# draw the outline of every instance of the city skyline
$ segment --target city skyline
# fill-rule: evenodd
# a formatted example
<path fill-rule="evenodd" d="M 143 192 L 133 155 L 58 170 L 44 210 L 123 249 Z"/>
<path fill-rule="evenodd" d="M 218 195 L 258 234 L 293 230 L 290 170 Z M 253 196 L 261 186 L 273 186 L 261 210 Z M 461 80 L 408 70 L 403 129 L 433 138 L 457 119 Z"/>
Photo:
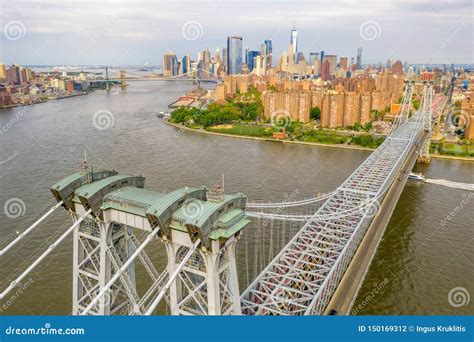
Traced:
<path fill-rule="evenodd" d="M 268 5 L 261 2 L 240 2 L 252 11 L 238 11 L 236 3 L 212 3 L 213 9 L 209 10 L 210 2 L 199 5 L 191 3 L 165 3 L 158 6 L 148 3 L 133 7 L 122 2 L 119 7 L 112 4 L 100 3 L 94 12 L 90 13 L 85 5 L 75 4 L 73 12 L 70 6 L 53 1 L 46 3 L 16 3 L 2 6 L 1 58 L 3 63 L 16 63 L 28 65 L 92 65 L 96 64 L 125 65 L 161 65 L 161 58 L 165 52 L 171 50 L 182 56 L 189 52 L 193 57 L 199 50 L 221 48 L 226 45 L 226 37 L 235 35 L 243 37 L 243 49 L 257 50 L 262 41 L 269 39 L 273 42 L 274 55 L 278 56 L 288 48 L 288 34 L 295 25 L 298 32 L 298 51 L 308 56 L 310 52 L 325 50 L 327 54 L 354 57 L 359 46 L 364 49 L 364 63 L 384 62 L 389 58 L 399 59 L 415 64 L 459 64 L 472 62 L 468 47 L 472 18 L 464 16 L 465 9 L 470 9 L 470 2 L 464 1 L 456 3 L 441 2 L 434 4 L 424 1 L 409 4 L 398 2 L 383 4 L 345 0 L 330 3 L 301 1 L 293 2 L 282 1 L 272 6 L 272 10 L 268 11 Z M 13 24 L 21 32 L 11 40 L 11 29 Z M 181 13 L 178 19 L 168 14 L 174 11 Z M 435 13 L 444 13 L 442 20 Z M 232 12 L 232 21 L 225 17 Z M 413 32 L 420 32 L 419 36 L 413 37 Z M 423 27 L 425 34 L 421 34 L 419 27 Z"/>

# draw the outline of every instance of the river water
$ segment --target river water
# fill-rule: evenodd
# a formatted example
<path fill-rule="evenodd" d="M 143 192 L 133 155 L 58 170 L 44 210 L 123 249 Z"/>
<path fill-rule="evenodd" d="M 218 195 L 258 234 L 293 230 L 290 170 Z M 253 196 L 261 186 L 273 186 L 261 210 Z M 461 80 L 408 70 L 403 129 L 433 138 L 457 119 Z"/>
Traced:
<path fill-rule="evenodd" d="M 22 217 L 0 210 L 0 246 L 5 246 L 52 202 L 49 187 L 60 179 L 78 170 L 86 149 L 88 158 L 95 168 L 115 169 L 122 173 L 146 176 L 146 188 L 167 192 L 178 187 L 204 185 L 213 186 L 225 172 L 226 192 L 242 192 L 254 201 L 280 201 L 296 191 L 301 198 L 310 197 L 319 192 L 327 192 L 337 187 L 371 153 L 366 151 L 276 143 L 213 136 L 181 131 L 167 125 L 154 114 L 159 111 L 167 111 L 167 105 L 194 86 L 184 82 L 133 82 L 124 93 L 114 88 L 110 93 L 98 91 L 88 95 L 49 102 L 28 107 L 0 111 L 0 123 L 3 133 L 0 137 L 0 206 L 14 198 L 24 203 Z M 354 306 L 358 314 L 472 314 L 474 297 L 468 304 L 459 307 L 448 297 L 451 289 L 464 288 L 468 295 L 474 296 L 473 202 L 465 190 L 445 187 L 439 185 L 410 183 L 405 188 Z M 67 314 L 71 313 L 72 247 L 70 237 L 31 273 L 31 279 L 20 297 L 13 290 L 2 303 L 0 314 Z M 2 290 L 39 254 L 64 231 L 69 220 L 64 211 L 59 210 L 38 229 L 0 259 L 0 282 Z M 428 178 L 449 180 L 464 183 L 474 183 L 474 163 L 434 159 L 429 166 L 417 166 L 415 171 L 424 173 Z M 164 265 L 163 245 L 154 244 L 147 251 L 158 266 Z M 111 120 L 93 122 L 95 113 Z M 242 288 L 249 281 L 240 279 Z"/>

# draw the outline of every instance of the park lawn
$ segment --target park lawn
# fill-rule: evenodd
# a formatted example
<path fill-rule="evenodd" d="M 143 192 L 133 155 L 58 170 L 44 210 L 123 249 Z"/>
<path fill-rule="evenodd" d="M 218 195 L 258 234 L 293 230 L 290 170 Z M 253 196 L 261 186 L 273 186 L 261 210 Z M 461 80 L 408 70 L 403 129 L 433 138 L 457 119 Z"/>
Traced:
<path fill-rule="evenodd" d="M 450 143 L 447 144 L 445 144 L 440 152 L 441 155 L 466 156 L 474 156 L 474 145 L 461 145 Z"/>
<path fill-rule="evenodd" d="M 213 132 L 228 134 L 235 135 L 239 135 L 255 137 L 271 137 L 274 131 L 272 128 L 259 126 L 248 125 L 236 124 L 231 125 L 220 125 L 207 127 L 206 130 Z"/>

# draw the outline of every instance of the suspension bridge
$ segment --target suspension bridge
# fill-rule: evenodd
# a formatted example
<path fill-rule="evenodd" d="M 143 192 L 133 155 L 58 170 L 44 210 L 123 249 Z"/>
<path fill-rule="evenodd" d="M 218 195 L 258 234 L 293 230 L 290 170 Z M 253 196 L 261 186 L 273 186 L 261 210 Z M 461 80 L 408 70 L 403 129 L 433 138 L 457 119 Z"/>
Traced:
<path fill-rule="evenodd" d="M 209 71 L 202 69 L 197 70 L 177 75 L 170 76 L 166 76 L 155 74 L 150 75 L 134 72 L 130 70 L 125 69 L 117 70 L 106 68 L 105 73 L 106 75 L 105 79 L 93 81 L 104 82 L 120 81 L 123 88 L 126 86 L 126 82 L 135 81 L 164 81 L 191 82 L 200 84 L 202 82 L 206 82 L 217 83 L 219 79 L 215 74 Z M 112 76 L 108 74 L 110 72 Z"/>
<path fill-rule="evenodd" d="M 303 315 L 348 314 L 414 163 L 418 160 L 425 161 L 429 158 L 429 137 L 431 133 L 433 88 L 431 83 L 424 83 L 422 103 L 419 110 L 414 111 L 411 103 L 415 84 L 407 81 L 400 111 L 390 133 L 382 144 L 335 190 L 312 198 L 266 203 L 252 202 L 242 193 L 226 194 L 224 179 L 212 189 L 205 187 L 186 187 L 170 192 L 161 192 L 145 189 L 145 177 L 120 174 L 114 170 L 94 170 L 85 157 L 83 170 L 66 177 L 51 187 L 56 204 L 0 251 L 0 257 L 7 253 L 59 208 L 65 209 L 73 224 L 0 293 L 1 301 L 60 244 L 72 235 L 73 274 L 72 295 L 72 315 L 149 315 L 168 310 L 173 315 Z M 158 270 L 144 249 L 165 248 L 167 261 L 163 270 Z M 136 272 L 143 272 L 148 278 L 145 291 L 138 291 Z"/>

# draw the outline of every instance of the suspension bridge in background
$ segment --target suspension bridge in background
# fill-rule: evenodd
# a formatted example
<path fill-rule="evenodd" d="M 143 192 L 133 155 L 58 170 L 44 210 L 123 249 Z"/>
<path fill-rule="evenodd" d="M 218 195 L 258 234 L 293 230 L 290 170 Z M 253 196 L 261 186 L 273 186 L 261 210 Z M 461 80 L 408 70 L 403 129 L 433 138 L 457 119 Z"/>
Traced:
<path fill-rule="evenodd" d="M 146 74 L 130 71 L 132 70 L 123 69 L 117 70 L 106 67 L 105 70 L 105 79 L 95 79 L 94 82 L 106 82 L 108 86 L 112 82 L 120 82 L 122 88 L 126 88 L 127 82 L 134 81 L 162 81 L 166 82 L 171 81 L 197 83 L 200 87 L 201 82 L 208 83 L 218 83 L 219 79 L 215 74 L 204 69 L 199 69 L 195 71 L 190 71 L 182 74 L 169 76 L 165 76 L 161 74 Z"/>
<path fill-rule="evenodd" d="M 51 187 L 56 204 L 0 251 L 0 256 L 5 254 L 59 208 L 63 207 L 72 219 L 72 225 L 0 293 L 1 301 L 60 244 L 72 235 L 73 274 L 72 285 L 72 315 L 149 315 L 169 311 L 173 315 L 304 315 L 349 314 L 385 229 L 415 162 L 429 161 L 429 144 L 433 121 L 433 85 L 425 82 L 420 110 L 413 111 L 412 101 L 415 84 L 407 81 L 400 111 L 387 138 L 340 186 L 333 191 L 310 198 L 297 200 L 293 198 L 274 203 L 250 202 L 243 193 L 225 194 L 224 179 L 212 189 L 204 187 L 186 187 L 169 192 L 158 192 L 144 188 L 145 177 L 120 174 L 114 170 L 94 170 L 85 158 L 83 170 L 66 177 Z M 158 241 L 153 248 L 164 248 L 167 256 L 166 267 L 159 271 L 145 250 Z M 148 279 L 147 286 L 138 286 L 136 272 L 143 272 Z"/>

